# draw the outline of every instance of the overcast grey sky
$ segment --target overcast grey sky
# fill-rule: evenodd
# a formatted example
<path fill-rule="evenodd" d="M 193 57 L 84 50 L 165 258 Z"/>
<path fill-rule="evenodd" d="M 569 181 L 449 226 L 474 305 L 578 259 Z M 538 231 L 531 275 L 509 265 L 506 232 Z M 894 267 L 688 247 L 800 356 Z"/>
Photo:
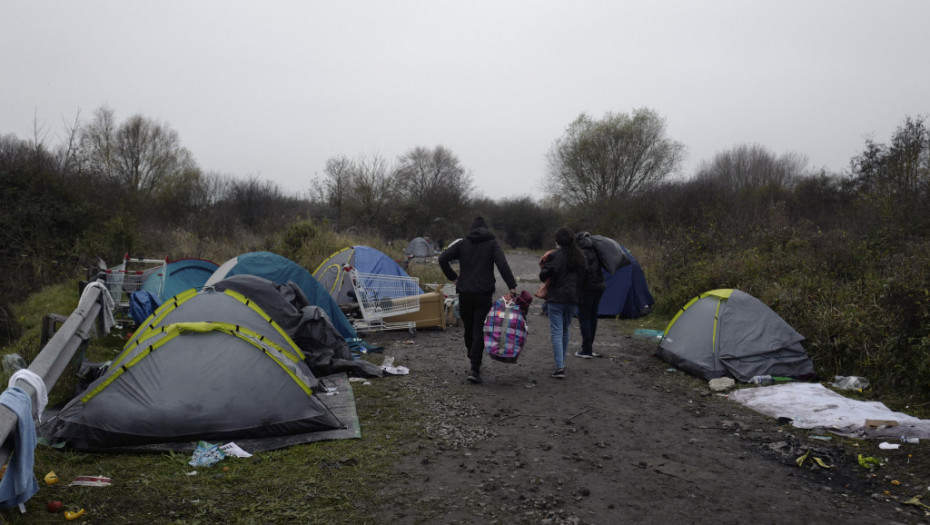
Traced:
<path fill-rule="evenodd" d="M 205 171 L 276 181 L 286 192 L 305 192 L 331 156 L 358 158 L 378 155 L 391 160 L 416 146 L 446 145 L 472 174 L 477 190 L 487 197 L 540 196 L 547 150 L 581 112 L 597 117 L 647 106 L 666 119 L 668 135 L 689 148 L 683 176 L 716 153 L 741 144 L 761 144 L 774 153 L 804 153 L 813 167 L 842 172 L 869 136 L 886 143 L 904 117 L 930 115 L 930 0 L 810 0 L 490 1 L 394 0 L 334 1 L 9 1 L 0 3 L 0 132 L 31 140 L 34 120 L 49 129 L 49 142 L 57 143 L 65 121 L 88 120 L 104 104 L 113 110 L 119 123 L 136 113 L 171 126 Z"/>

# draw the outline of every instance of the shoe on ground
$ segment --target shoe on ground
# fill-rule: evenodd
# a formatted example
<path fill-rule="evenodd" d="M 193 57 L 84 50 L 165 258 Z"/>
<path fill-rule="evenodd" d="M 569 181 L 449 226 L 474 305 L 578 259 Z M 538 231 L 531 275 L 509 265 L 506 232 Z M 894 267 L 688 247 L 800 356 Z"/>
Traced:
<path fill-rule="evenodd" d="M 470 370 L 466 379 L 470 382 L 475 384 L 482 383 L 482 380 L 479 372 L 474 370 Z"/>
<path fill-rule="evenodd" d="M 552 377 L 555 378 L 560 379 L 564 379 L 565 377 L 565 373 L 564 369 L 558 369 L 552 373 Z"/>
<path fill-rule="evenodd" d="M 590 353 L 590 354 L 579 351 L 574 354 L 575 356 L 586 359 L 597 358 L 604 357 L 600 354 L 595 352 Z"/>

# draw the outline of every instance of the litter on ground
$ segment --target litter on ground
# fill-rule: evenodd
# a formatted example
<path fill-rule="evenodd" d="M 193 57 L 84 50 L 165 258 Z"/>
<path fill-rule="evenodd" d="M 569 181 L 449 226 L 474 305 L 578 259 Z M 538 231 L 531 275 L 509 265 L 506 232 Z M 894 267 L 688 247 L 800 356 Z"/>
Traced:
<path fill-rule="evenodd" d="M 798 428 L 826 430 L 842 436 L 873 439 L 899 439 L 903 436 L 911 438 L 930 438 L 930 420 L 924 420 L 902 413 L 892 411 L 881 402 L 857 400 L 845 397 L 818 383 L 795 382 L 773 385 L 765 388 L 741 389 L 730 394 L 728 398 L 764 414 L 777 418 L 789 418 L 792 425 Z M 897 423 L 893 425 L 870 426 L 866 423 L 873 420 Z"/>

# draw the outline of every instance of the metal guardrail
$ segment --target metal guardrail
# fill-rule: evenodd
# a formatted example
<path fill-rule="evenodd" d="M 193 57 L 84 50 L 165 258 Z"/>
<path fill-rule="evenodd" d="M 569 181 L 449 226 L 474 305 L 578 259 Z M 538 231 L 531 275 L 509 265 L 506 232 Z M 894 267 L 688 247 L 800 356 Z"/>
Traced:
<path fill-rule="evenodd" d="M 52 389 L 74 356 L 80 345 L 90 337 L 94 324 L 99 318 L 103 304 L 101 293 L 105 290 L 100 287 L 93 287 L 83 293 L 77 307 L 51 338 L 28 367 L 28 369 L 43 379 L 48 391 Z M 17 415 L 5 406 L 0 405 L 0 440 L 3 444 L 0 448 L 0 465 L 6 464 L 14 447 L 9 439 L 18 423 Z M 14 385 L 25 391 L 31 398 L 34 413 L 36 409 L 36 392 L 32 385 L 25 381 L 19 379 Z M 105 274 L 97 277 L 97 281 L 106 284 Z"/>

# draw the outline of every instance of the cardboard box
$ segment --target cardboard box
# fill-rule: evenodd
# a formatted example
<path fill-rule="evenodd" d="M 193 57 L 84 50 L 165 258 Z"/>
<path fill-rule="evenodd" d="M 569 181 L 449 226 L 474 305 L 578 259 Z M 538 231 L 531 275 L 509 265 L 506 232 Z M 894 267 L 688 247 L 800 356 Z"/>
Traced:
<path fill-rule="evenodd" d="M 435 291 L 416 296 L 419 302 L 419 311 L 390 317 L 385 317 L 382 321 L 391 323 L 402 322 L 415 322 L 416 329 L 429 328 L 433 328 L 437 327 L 445 330 L 446 326 L 446 315 L 444 303 L 444 297 L 442 293 Z"/>

